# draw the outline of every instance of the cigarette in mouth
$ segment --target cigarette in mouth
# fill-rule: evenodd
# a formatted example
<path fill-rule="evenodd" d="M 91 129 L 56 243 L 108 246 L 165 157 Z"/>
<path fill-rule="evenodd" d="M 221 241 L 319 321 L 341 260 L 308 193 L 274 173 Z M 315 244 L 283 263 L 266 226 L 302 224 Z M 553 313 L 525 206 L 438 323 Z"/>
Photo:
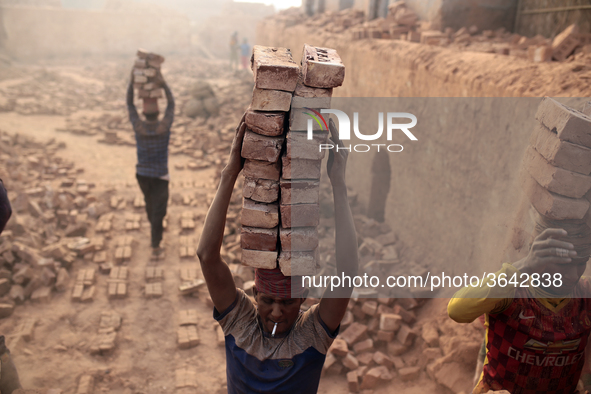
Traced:
<path fill-rule="evenodd" d="M 275 334 L 278 323 L 276 322 L 275 321 L 274 326 L 272 332 L 272 336 L 276 335 Z"/>

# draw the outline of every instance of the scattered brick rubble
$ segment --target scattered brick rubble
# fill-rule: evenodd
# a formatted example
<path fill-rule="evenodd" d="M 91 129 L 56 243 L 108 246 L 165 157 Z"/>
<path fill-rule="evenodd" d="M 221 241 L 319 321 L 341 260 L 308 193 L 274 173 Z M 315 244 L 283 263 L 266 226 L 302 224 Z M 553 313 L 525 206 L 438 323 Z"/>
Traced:
<path fill-rule="evenodd" d="M 286 10 L 273 17 L 274 23 L 287 27 L 300 24 L 316 28 L 320 36 L 324 32 L 346 34 L 350 40 L 377 39 L 400 40 L 452 48 L 464 51 L 495 53 L 523 58 L 534 62 L 559 61 L 568 61 L 591 56 L 591 33 L 581 33 L 576 25 L 571 25 L 552 40 L 539 35 L 527 37 L 509 32 L 504 29 L 482 31 L 476 26 L 465 26 L 456 31 L 450 28 L 441 31 L 436 29 L 428 22 L 419 20 L 415 12 L 408 8 L 404 1 L 396 1 L 389 5 L 387 17 L 368 21 L 363 11 L 352 8 L 337 12 L 327 12 L 307 18 L 304 13 L 293 10 Z"/>

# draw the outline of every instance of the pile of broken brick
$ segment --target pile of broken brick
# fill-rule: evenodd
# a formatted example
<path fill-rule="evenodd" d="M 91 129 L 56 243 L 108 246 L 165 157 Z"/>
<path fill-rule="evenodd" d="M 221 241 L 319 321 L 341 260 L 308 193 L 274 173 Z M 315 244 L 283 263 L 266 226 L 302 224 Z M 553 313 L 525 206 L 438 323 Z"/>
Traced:
<path fill-rule="evenodd" d="M 581 112 L 550 98 L 543 98 L 536 114 L 537 124 L 530 138 L 530 144 L 525 154 L 523 164 L 526 175 L 524 184 L 526 193 L 533 208 L 534 224 L 532 235 L 536 236 L 547 228 L 564 228 L 569 234 L 568 242 L 574 243 L 580 257 L 588 256 L 591 249 L 591 213 L 589 209 L 591 198 L 591 138 L 588 131 L 591 127 L 591 103 L 585 103 Z"/>
<path fill-rule="evenodd" d="M 59 157 L 55 152 L 61 147 L 54 140 L 41 144 L 20 135 L 10 135 L 2 133 L 0 137 L 0 173 L 8 190 L 14 214 L 0 238 L 0 318 L 11 314 L 15 305 L 21 304 L 28 299 L 35 302 L 46 302 L 50 299 L 52 291 L 64 291 L 68 289 L 70 280 L 69 269 L 77 257 L 105 246 L 103 237 L 85 238 L 89 218 L 97 217 L 108 209 L 89 194 L 92 184 L 76 178 L 82 171 Z M 53 188 L 52 183 L 60 188 Z M 82 283 L 87 279 L 81 278 Z"/>
<path fill-rule="evenodd" d="M 301 13 L 285 12 L 279 14 L 276 19 L 285 26 L 289 26 L 302 23 L 321 30 L 338 34 L 345 33 L 351 40 L 378 39 L 399 40 L 453 48 L 464 51 L 495 53 L 527 59 L 534 62 L 561 61 L 591 54 L 591 33 L 581 33 L 576 25 L 571 25 L 551 40 L 540 35 L 528 37 L 506 31 L 504 28 L 480 31 L 478 26 L 463 27 L 456 31 L 452 28 L 446 28 L 442 31 L 435 28 L 432 23 L 419 20 L 418 15 L 407 6 L 404 1 L 397 1 L 389 5 L 387 17 L 368 20 L 362 10 L 348 9 L 337 12 L 328 12 L 306 19 Z"/>

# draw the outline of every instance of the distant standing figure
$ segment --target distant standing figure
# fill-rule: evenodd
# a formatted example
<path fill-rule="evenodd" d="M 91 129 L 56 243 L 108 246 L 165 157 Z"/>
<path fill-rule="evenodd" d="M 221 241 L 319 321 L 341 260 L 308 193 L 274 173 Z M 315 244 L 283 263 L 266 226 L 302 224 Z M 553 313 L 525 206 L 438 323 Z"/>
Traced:
<path fill-rule="evenodd" d="M 249 44 L 248 43 L 246 38 L 244 38 L 242 43 L 240 47 L 241 51 L 241 60 L 243 70 L 248 68 L 248 62 L 250 58 L 251 54 L 251 48 Z"/>
<path fill-rule="evenodd" d="M 239 50 L 238 33 L 236 30 L 231 37 L 229 45 L 230 47 L 230 69 L 235 71 L 238 67 L 238 54 Z"/>
<path fill-rule="evenodd" d="M 157 100 L 144 100 L 144 108 L 143 113 L 146 119 L 145 121 L 140 118 L 134 103 L 133 73 L 127 92 L 127 102 L 129 117 L 135 133 L 137 148 L 137 154 L 136 177 L 145 199 L 147 216 L 151 226 L 152 259 L 162 259 L 164 249 L 160 247 L 163 231 L 163 220 L 166 215 L 169 194 L 168 149 L 170 137 L 170 131 L 173 121 L 175 104 L 173 96 L 159 69 L 156 78 L 156 84 L 164 89 L 167 100 L 167 106 L 162 120 L 158 121 L 159 110 Z"/>

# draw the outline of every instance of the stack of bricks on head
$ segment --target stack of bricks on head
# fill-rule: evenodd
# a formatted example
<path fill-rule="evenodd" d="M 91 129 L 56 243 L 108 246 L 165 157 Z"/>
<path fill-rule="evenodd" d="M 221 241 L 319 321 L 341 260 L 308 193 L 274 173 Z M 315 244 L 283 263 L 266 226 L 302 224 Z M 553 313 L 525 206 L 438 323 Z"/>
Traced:
<path fill-rule="evenodd" d="M 547 228 L 563 228 L 569 233 L 568 242 L 573 243 L 578 252 L 579 257 L 585 257 L 580 251 L 588 251 L 591 246 L 591 213 L 589 209 L 591 197 L 591 113 L 591 103 L 586 103 L 581 112 L 566 106 L 550 98 L 544 98 L 538 108 L 536 115 L 537 125 L 530 139 L 530 144 L 524 157 L 525 189 L 530 201 L 536 212 L 534 235 L 538 235 Z"/>
<path fill-rule="evenodd" d="M 153 53 L 148 52 L 142 49 L 138 49 L 133 71 L 133 75 L 134 87 L 137 91 L 138 97 L 144 101 L 144 109 L 154 106 L 158 99 L 163 97 L 163 93 L 162 89 L 155 80 L 157 73 L 165 59 L 163 56 Z"/>
<path fill-rule="evenodd" d="M 320 213 L 319 206 L 319 188 L 321 162 L 325 154 L 325 150 L 320 151 L 319 145 L 327 142 L 329 132 L 326 125 L 313 122 L 313 139 L 307 140 L 308 119 L 313 119 L 307 113 L 329 107 L 333 88 L 343 85 L 345 69 L 337 52 L 333 49 L 315 47 L 305 44 L 303 51 L 301 67 L 294 63 L 290 49 L 254 46 L 252 60 L 255 83 L 251 105 L 246 114 L 245 121 L 247 128 L 243 141 L 242 156 L 245 160 L 241 236 L 242 264 L 253 268 L 274 269 L 278 263 L 283 275 L 314 275 L 317 271 L 318 226 Z"/>

